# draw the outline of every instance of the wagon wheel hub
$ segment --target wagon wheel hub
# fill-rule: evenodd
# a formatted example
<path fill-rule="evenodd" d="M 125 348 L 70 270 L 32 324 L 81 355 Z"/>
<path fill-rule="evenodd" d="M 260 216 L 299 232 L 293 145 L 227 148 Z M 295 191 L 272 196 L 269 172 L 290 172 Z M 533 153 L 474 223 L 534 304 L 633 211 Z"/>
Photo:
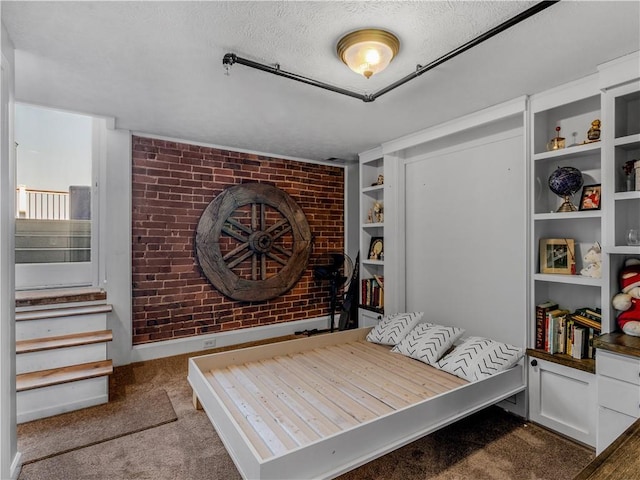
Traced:
<path fill-rule="evenodd" d="M 249 238 L 249 248 L 254 252 L 260 254 L 265 254 L 269 252 L 273 244 L 273 238 L 267 233 L 262 231 L 258 231 L 251 234 Z"/>

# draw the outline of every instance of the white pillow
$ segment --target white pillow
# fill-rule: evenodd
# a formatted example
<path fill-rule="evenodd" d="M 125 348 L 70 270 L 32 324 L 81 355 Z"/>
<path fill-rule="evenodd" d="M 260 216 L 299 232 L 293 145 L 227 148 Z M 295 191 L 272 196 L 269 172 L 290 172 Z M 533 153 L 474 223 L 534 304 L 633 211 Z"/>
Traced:
<path fill-rule="evenodd" d="M 432 364 L 438 361 L 443 354 L 464 334 L 464 330 L 457 327 L 451 327 L 424 323 L 418 325 L 405 336 L 391 351 L 399 353 L 421 361 L 428 364 Z"/>
<path fill-rule="evenodd" d="M 449 354 L 432 366 L 471 382 L 479 380 L 508 369 L 515 365 L 524 353 L 524 349 L 482 337 L 469 337 Z"/>
<path fill-rule="evenodd" d="M 399 313 L 385 317 L 367 334 L 367 340 L 373 343 L 388 345 L 395 345 L 399 342 L 419 323 L 425 312 L 413 312 L 411 313 Z"/>

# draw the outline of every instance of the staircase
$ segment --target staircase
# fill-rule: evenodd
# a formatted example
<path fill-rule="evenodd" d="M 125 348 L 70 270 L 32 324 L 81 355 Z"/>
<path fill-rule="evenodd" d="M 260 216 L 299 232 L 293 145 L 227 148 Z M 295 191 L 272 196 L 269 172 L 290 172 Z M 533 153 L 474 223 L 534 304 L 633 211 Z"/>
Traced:
<path fill-rule="evenodd" d="M 16 363 L 17 421 L 21 423 L 107 402 L 109 384 L 108 377 L 113 371 L 112 361 L 107 358 L 107 343 L 112 341 L 112 332 L 107 329 L 107 314 L 112 311 L 112 306 L 106 303 L 106 293 L 98 289 L 63 289 L 57 290 L 16 293 Z"/>

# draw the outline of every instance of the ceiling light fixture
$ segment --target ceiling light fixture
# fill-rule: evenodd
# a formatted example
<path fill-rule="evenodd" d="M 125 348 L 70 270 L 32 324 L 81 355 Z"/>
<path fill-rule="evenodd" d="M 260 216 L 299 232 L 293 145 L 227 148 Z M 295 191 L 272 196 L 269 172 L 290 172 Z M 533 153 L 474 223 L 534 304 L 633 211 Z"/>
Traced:
<path fill-rule="evenodd" d="M 559 2 L 561 0 L 543 0 L 526 10 L 484 33 L 425 65 L 417 65 L 415 71 L 374 93 L 364 94 L 339 87 L 280 69 L 280 65 L 270 66 L 240 57 L 233 53 L 225 54 L 222 61 L 224 67 L 228 73 L 231 66 L 237 63 L 243 65 L 266 72 L 337 93 L 359 99 L 365 102 L 371 102 L 383 95 L 470 49 Z M 365 68 L 362 72 L 354 70 L 367 76 L 365 72 L 370 71 L 374 74 L 376 70 Z M 340 45 L 350 34 L 342 38 L 338 45 L 338 52 L 341 58 Z"/>
<path fill-rule="evenodd" d="M 364 76 L 368 79 L 374 74 L 378 73 L 384 70 L 398 53 L 400 47 L 400 43 L 397 37 L 391 33 L 387 31 L 379 29 L 362 29 L 350 33 L 341 38 L 337 45 L 337 53 L 341 60 L 353 71 Z"/>

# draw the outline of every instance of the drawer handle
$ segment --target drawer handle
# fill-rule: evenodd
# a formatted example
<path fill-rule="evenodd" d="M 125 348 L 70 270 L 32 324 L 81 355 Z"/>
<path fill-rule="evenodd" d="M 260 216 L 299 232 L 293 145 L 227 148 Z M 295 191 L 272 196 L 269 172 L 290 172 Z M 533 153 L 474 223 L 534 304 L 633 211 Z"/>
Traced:
<path fill-rule="evenodd" d="M 538 364 L 537 360 L 533 359 L 534 360 L 531 360 L 530 364 L 532 367 L 536 367 Z"/>

